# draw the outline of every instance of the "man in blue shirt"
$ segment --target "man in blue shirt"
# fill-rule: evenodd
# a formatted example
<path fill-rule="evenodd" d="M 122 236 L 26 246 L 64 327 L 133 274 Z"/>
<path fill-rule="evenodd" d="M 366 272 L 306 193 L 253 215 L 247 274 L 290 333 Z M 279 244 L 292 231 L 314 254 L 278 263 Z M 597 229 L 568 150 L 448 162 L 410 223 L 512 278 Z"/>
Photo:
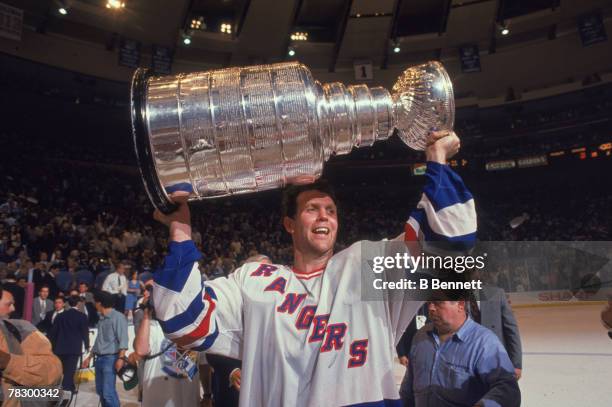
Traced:
<path fill-rule="evenodd" d="M 115 385 L 116 381 L 116 372 L 123 368 L 125 352 L 128 348 L 128 326 L 126 317 L 121 313 L 113 309 L 114 299 L 110 293 L 103 291 L 98 291 L 94 296 L 96 308 L 100 315 L 100 319 L 97 326 L 98 332 L 91 354 L 84 359 L 82 364 L 83 368 L 89 367 L 92 354 L 96 356 L 94 364 L 95 369 L 96 391 L 100 397 L 101 407 L 121 407 Z"/>
<path fill-rule="evenodd" d="M 520 391 L 514 375 L 514 368 L 502 344 L 493 332 L 473 321 L 466 313 L 466 301 L 429 301 L 428 306 L 430 322 L 418 331 L 413 340 L 410 353 L 409 371 L 402 386 L 401 393 L 405 406 L 416 407 L 449 407 L 454 406 L 509 407 L 520 406 Z"/>

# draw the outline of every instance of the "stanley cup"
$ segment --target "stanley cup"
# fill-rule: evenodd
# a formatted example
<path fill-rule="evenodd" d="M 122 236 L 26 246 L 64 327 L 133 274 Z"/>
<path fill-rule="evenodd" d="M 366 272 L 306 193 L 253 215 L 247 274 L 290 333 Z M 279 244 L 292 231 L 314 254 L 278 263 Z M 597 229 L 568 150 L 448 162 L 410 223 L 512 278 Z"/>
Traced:
<path fill-rule="evenodd" d="M 299 63 L 291 62 L 158 77 L 153 77 L 147 69 L 137 69 L 132 81 L 131 98 L 132 127 L 138 162 L 146 189 L 154 205 L 164 212 L 172 211 L 173 206 L 167 195 L 175 189 L 192 189 L 190 201 L 272 189 L 288 185 L 314 182 L 321 175 L 324 163 L 333 154 L 348 154 L 354 147 L 371 146 L 375 141 L 388 139 L 395 132 L 409 146 L 418 150 L 424 149 L 427 135 L 431 129 L 452 129 L 454 122 L 454 101 L 452 84 L 446 71 L 440 63 L 432 62 L 406 69 L 390 91 L 380 87 L 371 87 L 361 84 L 348 87 L 338 82 L 322 84 L 314 80 L 308 68 Z"/>

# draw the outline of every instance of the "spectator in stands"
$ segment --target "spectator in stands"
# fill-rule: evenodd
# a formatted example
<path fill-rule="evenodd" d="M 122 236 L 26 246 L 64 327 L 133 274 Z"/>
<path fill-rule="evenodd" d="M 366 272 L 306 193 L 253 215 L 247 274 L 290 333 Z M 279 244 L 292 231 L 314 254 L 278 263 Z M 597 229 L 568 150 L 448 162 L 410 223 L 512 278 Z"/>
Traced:
<path fill-rule="evenodd" d="M 138 274 L 136 271 L 132 271 L 130 280 L 128 282 L 127 294 L 126 298 L 125 307 L 125 313 L 128 318 L 128 321 L 132 321 L 133 317 L 133 312 L 137 301 L 140 296 L 143 286 L 142 282 L 138 279 Z"/>
<path fill-rule="evenodd" d="M 70 308 L 57 316 L 48 334 L 49 339 L 53 346 L 53 352 L 58 356 L 61 361 L 63 370 L 63 375 L 62 388 L 75 393 L 74 376 L 84 346 L 86 351 L 89 351 L 89 333 L 87 317 L 76 308 L 81 298 L 77 296 L 69 296 L 67 300 Z"/>
<path fill-rule="evenodd" d="M 7 319 L 14 309 L 14 300 L 11 293 L 3 289 L 0 284 L 0 364 L 2 393 L 6 395 L 13 386 L 39 387 L 56 385 L 60 380 L 62 372 L 60 360 L 52 353 L 50 342 L 27 321 Z M 18 407 L 21 403 L 14 398 L 6 399 L 2 405 L 6 407 Z"/>
<path fill-rule="evenodd" d="M 66 304 L 63 296 L 58 296 L 54 301 L 53 305 L 54 309 L 50 311 L 48 311 L 43 320 L 37 327 L 42 332 L 48 334 L 54 322 L 58 315 L 64 312 L 66 308 L 65 306 Z"/>
<path fill-rule="evenodd" d="M 39 291 L 39 295 L 34 299 L 32 306 L 32 323 L 35 327 L 45 318 L 47 312 L 53 308 L 53 302 L 49 298 L 49 287 L 45 285 L 42 285 Z"/>
<path fill-rule="evenodd" d="M 99 319 L 93 294 L 89 290 L 89 285 L 84 282 L 79 284 L 78 296 L 82 299 L 77 307 L 83 314 L 87 315 L 87 320 L 90 327 L 95 327 Z"/>
<path fill-rule="evenodd" d="M 78 287 L 79 295 L 86 303 L 90 303 L 95 305 L 93 293 L 92 294 L 89 290 L 89 284 L 85 282 L 81 282 Z"/>
<path fill-rule="evenodd" d="M 125 260 L 119 261 L 119 263 L 115 271 L 107 276 L 102 287 L 102 290 L 109 293 L 113 296 L 115 302 L 114 307 L 118 312 L 124 313 L 125 307 L 125 302 L 128 286 L 126 275 L 131 269 L 130 263 Z"/>
<path fill-rule="evenodd" d="M 102 407 L 120 407 L 119 400 L 116 388 L 116 372 L 120 370 L 124 364 L 125 353 L 128 348 L 128 342 L 127 321 L 124 315 L 113 308 L 115 301 L 111 293 L 100 291 L 94 295 L 97 309 L 101 316 L 97 327 L 98 333 L 91 352 L 84 360 L 82 364 L 84 368 L 89 366 L 93 354 L 95 358 L 94 363 L 95 369 L 96 391 L 100 398 Z"/>
<path fill-rule="evenodd" d="M 50 298 L 55 299 L 60 291 L 57 285 L 56 277 L 60 272 L 60 264 L 54 263 L 50 266 L 48 274 L 47 272 L 42 279 L 42 283 L 48 286 L 50 291 Z"/>

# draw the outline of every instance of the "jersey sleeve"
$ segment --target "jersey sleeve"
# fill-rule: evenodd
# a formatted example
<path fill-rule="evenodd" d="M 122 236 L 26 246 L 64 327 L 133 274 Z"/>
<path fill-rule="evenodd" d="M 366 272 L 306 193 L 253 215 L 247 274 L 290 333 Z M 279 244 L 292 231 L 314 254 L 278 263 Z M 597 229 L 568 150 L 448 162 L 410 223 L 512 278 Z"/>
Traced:
<path fill-rule="evenodd" d="M 161 270 L 155 273 L 154 280 L 153 301 L 157 318 L 167 338 L 184 348 L 200 351 L 208 351 L 236 358 L 240 352 L 242 336 L 242 292 L 237 271 L 231 274 L 229 278 L 219 278 L 213 281 L 204 282 L 198 267 L 201 256 L 193 241 L 171 242 L 168 254 Z"/>
<path fill-rule="evenodd" d="M 477 223 L 475 205 L 473 197 L 461 178 L 448 166 L 433 162 L 427 162 L 426 181 L 419 203 L 410 215 L 405 227 L 405 233 L 394 240 L 404 240 L 411 255 L 418 256 L 422 253 L 438 255 L 459 255 L 467 252 L 474 247 L 476 240 Z M 392 290 L 389 296 L 389 311 L 390 321 L 395 337 L 395 345 L 399 341 L 405 330 L 423 303 L 412 299 L 409 290 Z"/>
<path fill-rule="evenodd" d="M 474 199 L 459 175 L 454 172 L 449 166 L 429 161 L 425 175 L 426 181 L 420 201 L 410 215 L 405 227 L 404 239 L 408 242 L 418 242 L 422 251 L 435 254 L 440 253 L 457 254 L 470 250 L 474 245 L 476 240 L 477 222 Z"/>

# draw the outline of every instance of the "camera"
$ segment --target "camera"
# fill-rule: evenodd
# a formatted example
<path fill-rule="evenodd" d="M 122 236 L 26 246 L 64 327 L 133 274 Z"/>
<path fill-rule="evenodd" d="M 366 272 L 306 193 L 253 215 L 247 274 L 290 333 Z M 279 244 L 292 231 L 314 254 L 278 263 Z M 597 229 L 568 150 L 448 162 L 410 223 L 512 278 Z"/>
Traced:
<path fill-rule="evenodd" d="M 147 301 L 139 304 L 138 308 L 144 311 L 146 310 L 153 311 L 154 309 L 153 305 L 148 301 Z"/>

